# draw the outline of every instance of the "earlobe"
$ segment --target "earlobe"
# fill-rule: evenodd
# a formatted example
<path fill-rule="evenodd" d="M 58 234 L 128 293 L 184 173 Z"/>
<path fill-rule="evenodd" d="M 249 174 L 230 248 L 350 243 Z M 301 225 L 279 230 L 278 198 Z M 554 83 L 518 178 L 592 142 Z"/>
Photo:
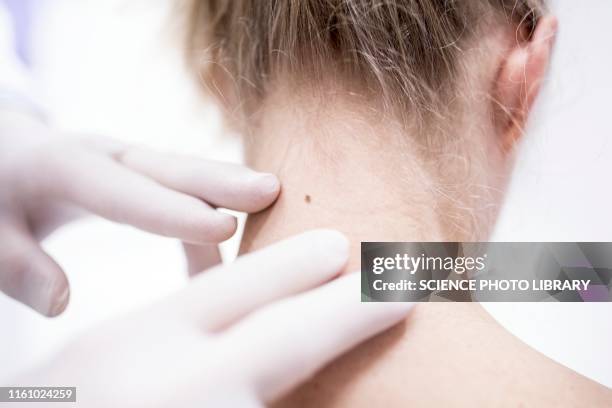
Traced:
<path fill-rule="evenodd" d="M 539 19 L 537 26 L 531 38 L 526 41 L 520 42 L 510 49 L 500 68 L 496 83 L 495 96 L 496 109 L 499 113 L 496 119 L 502 144 L 506 148 L 511 149 L 521 137 L 530 112 L 546 74 L 550 61 L 558 24 L 555 16 L 544 16 Z"/>

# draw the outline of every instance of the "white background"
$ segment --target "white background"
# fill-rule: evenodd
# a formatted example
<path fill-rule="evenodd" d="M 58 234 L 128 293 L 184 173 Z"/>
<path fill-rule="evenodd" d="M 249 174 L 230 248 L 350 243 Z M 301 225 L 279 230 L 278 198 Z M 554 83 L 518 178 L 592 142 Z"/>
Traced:
<path fill-rule="evenodd" d="M 220 136 L 219 113 L 203 102 L 182 68 L 176 27 L 172 27 L 169 0 L 126 1 L 122 0 L 47 0 L 36 24 L 36 74 L 59 126 L 67 130 L 99 133 L 164 149 L 231 160 L 240 158 L 237 141 Z M 578 2 L 556 0 L 553 9 L 560 19 L 560 35 L 549 83 L 524 146 L 505 209 L 494 239 L 504 241 L 612 241 L 610 177 L 612 170 L 612 129 L 609 100 L 612 89 L 611 23 L 612 3 L 606 0 Z M 0 379 L 42 359 L 80 331 L 101 320 L 125 312 L 180 288 L 186 281 L 183 256 L 178 243 L 99 220 L 86 220 L 62 229 L 44 244 L 66 270 L 72 283 L 71 305 L 65 314 L 53 320 L 44 319 L 0 295 Z M 530 345 L 563 364 L 606 385 L 612 387 L 612 304 L 487 304 L 487 309 L 507 328 Z"/>

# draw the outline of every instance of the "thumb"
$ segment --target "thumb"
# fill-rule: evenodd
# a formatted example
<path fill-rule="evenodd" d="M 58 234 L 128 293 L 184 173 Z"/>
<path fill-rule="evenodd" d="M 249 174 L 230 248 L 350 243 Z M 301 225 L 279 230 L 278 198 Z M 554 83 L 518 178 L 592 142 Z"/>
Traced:
<path fill-rule="evenodd" d="M 65 309 L 69 299 L 69 284 L 64 273 L 58 264 L 46 254 L 33 237 L 24 229 L 14 225 L 0 224 L 0 291 L 46 316 L 51 317 L 59 315 Z"/>

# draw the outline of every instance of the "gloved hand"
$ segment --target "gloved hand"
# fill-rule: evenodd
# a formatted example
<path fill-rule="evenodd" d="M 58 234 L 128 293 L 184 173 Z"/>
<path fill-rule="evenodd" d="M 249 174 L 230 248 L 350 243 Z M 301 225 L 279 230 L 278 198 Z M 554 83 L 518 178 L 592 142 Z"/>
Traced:
<path fill-rule="evenodd" d="M 39 240 L 59 225 L 70 219 L 79 210 L 89 211 L 113 221 L 129 224 L 144 230 L 198 244 L 215 244 L 229 238 L 236 230 L 236 218 L 215 210 L 216 206 L 247 212 L 259 211 L 270 205 L 279 193 L 279 182 L 275 176 L 256 172 L 236 165 L 158 153 L 100 138 L 78 138 L 54 133 L 48 127 L 26 115 L 16 113 L 0 112 L 0 290 L 46 315 L 53 316 L 62 312 L 68 303 L 69 293 L 68 281 L 60 267 L 40 247 Z"/>
<path fill-rule="evenodd" d="M 98 407 L 241 407 L 260 406 L 276 399 L 310 377 L 325 364 L 362 341 L 399 321 L 408 313 L 411 305 L 404 303 L 360 303 L 360 277 L 357 272 L 335 279 L 347 261 L 349 244 L 341 234 L 328 230 L 316 230 L 294 237 L 240 258 L 231 266 L 216 267 L 193 278 L 183 290 L 151 307 L 93 330 L 70 345 L 46 366 L 14 382 L 13 386 L 77 386 L 77 406 Z"/>

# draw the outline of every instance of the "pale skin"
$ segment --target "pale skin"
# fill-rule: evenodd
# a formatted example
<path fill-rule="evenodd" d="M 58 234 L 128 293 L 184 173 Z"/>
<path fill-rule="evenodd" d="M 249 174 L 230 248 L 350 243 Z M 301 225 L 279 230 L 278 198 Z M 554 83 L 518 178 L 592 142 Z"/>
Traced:
<path fill-rule="evenodd" d="M 516 41 L 514 30 L 499 28 L 466 57 L 478 60 L 461 86 L 465 100 L 464 112 L 452 126 L 454 137 L 461 137 L 461 147 L 433 155 L 417 148 L 417 137 L 369 104 L 369 99 L 330 83 L 330 87 L 300 90 L 288 88 L 289 81 L 280 81 L 276 90 L 268 95 L 245 140 L 248 163 L 258 170 L 276 173 L 284 186 L 276 203 L 267 210 L 249 217 L 241 251 L 249 252 L 297 232 L 316 227 L 335 227 L 351 238 L 351 254 L 346 272 L 359 268 L 359 241 L 486 240 L 494 225 L 514 161 L 514 146 L 522 138 L 530 111 L 548 67 L 557 28 L 556 18 L 548 16 L 541 18 L 535 33 L 529 41 Z M 437 304 L 419 304 L 405 322 L 365 343 L 326 367 L 299 389 L 278 402 L 281 407 L 454 406 L 611 406 L 612 391 L 537 353 L 498 325 L 478 304 Z"/>

